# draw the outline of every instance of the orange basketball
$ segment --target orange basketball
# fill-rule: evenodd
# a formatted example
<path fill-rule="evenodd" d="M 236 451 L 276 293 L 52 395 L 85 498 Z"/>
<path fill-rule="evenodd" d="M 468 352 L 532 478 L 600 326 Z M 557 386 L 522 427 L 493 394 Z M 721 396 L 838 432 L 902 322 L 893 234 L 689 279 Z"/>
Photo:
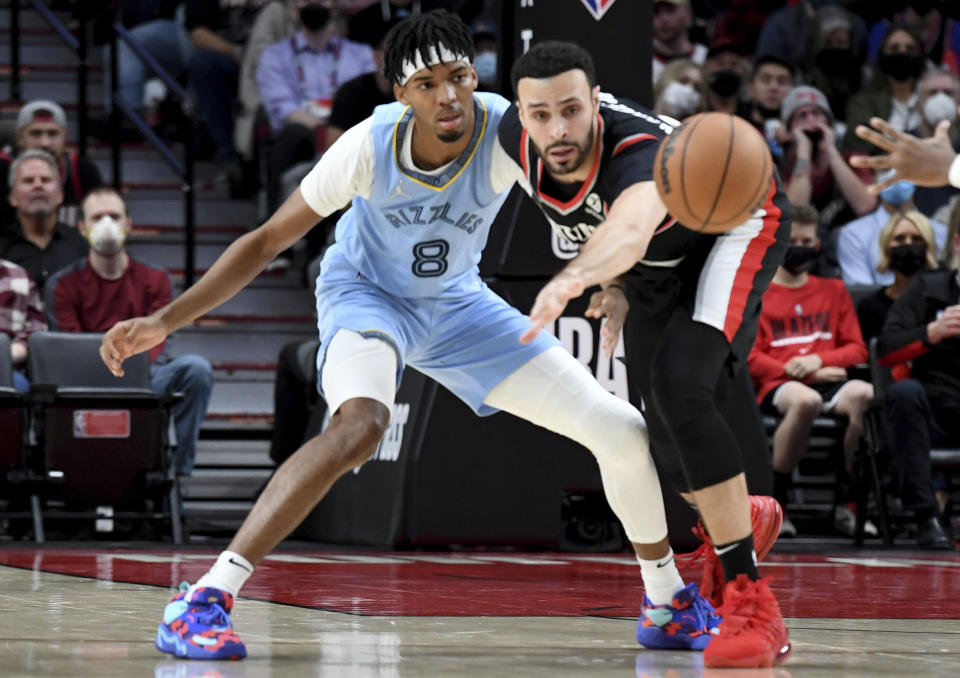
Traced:
<path fill-rule="evenodd" d="M 670 214 L 687 228 L 708 233 L 723 233 L 741 224 L 763 204 L 769 192 L 773 169 L 773 160 L 765 140 L 757 130 L 745 120 L 725 113 L 711 112 L 690 117 L 660 144 L 654 163 L 654 178 L 659 193 Z"/>

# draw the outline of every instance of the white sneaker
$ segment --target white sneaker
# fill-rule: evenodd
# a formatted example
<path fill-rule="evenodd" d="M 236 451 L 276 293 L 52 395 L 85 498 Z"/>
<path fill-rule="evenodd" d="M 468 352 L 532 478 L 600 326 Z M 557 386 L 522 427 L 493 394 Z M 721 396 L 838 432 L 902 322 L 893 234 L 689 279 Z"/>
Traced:
<path fill-rule="evenodd" d="M 784 515 L 783 521 L 780 528 L 779 537 L 784 538 L 793 538 L 797 536 L 797 529 L 787 515 Z"/>
<path fill-rule="evenodd" d="M 834 517 L 834 525 L 836 529 L 844 535 L 852 537 L 856 535 L 856 523 L 857 517 L 855 512 L 846 505 L 839 505 L 835 508 Z M 871 520 L 867 519 L 864 525 L 864 534 L 873 537 L 880 535 L 877 527 L 873 524 Z"/>

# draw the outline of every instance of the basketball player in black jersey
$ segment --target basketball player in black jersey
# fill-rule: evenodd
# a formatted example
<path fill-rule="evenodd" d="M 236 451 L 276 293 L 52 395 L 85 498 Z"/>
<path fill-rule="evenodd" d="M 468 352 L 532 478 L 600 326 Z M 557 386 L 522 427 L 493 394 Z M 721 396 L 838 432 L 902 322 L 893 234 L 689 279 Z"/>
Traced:
<path fill-rule="evenodd" d="M 499 128 L 501 145 L 524 170 L 525 188 L 560 235 L 581 246 L 581 253 L 539 293 L 531 313 L 532 327 L 520 339 L 527 342 L 560 316 L 568 301 L 598 283 L 604 290 L 593 297 L 590 314 L 614 316 L 629 302 L 623 333 L 631 397 L 639 407 L 641 398 L 658 466 L 701 514 L 726 583 L 715 584 L 705 577 L 704 593 L 722 601 L 720 612 L 725 621 L 704 652 L 705 666 L 771 666 L 789 654 L 789 638 L 776 601 L 766 582 L 759 580 L 753 532 L 757 532 L 761 557 L 775 540 L 782 515 L 774 499 L 748 496 L 741 458 L 741 445 L 767 447 L 744 364 L 755 337 L 761 297 L 783 257 L 789 240 L 790 208 L 778 178 L 773 179 L 765 206 L 746 222 L 720 237 L 687 230 L 668 215 L 652 180 L 654 157 L 661 140 L 678 124 L 635 104 L 600 92 L 589 53 L 572 43 L 544 42 L 536 45 L 514 64 L 511 76 L 518 100 Z M 603 344 L 611 352 L 618 327 L 608 327 Z"/>

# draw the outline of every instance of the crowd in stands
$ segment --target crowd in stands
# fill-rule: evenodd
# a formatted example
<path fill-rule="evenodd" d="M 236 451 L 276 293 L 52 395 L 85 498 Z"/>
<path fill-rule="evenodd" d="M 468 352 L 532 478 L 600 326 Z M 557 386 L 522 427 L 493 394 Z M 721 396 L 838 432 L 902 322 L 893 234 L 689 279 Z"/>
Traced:
<path fill-rule="evenodd" d="M 851 374 L 866 361 L 870 340 L 877 338 L 879 356 L 897 380 L 886 397 L 887 453 L 892 461 L 893 492 L 915 516 L 921 545 L 942 548 L 949 530 L 949 478 L 934 472 L 928 459 L 931 446 L 960 444 L 960 300 L 956 270 L 960 246 L 960 191 L 952 187 L 924 188 L 900 180 L 875 197 L 866 187 L 884 177 L 851 166 L 851 157 L 876 151 L 853 131 L 875 116 L 908 133 L 928 138 L 946 120 L 955 149 L 960 150 L 960 3 L 933 0 L 653 0 L 652 106 L 657 113 L 681 120 L 701 112 L 720 111 L 744 117 L 765 137 L 796 212 L 790 250 L 766 296 L 759 335 L 749 362 L 760 409 L 779 420 L 772 438 L 776 496 L 786 506 L 791 475 L 806 451 L 814 418 L 825 413 L 843 416 L 846 428 L 836 523 L 841 532 L 852 532 L 850 474 L 874 386 Z M 344 132 L 394 96 L 381 72 L 383 40 L 391 25 L 407 14 L 441 7 L 458 12 L 473 28 L 480 88 L 498 90 L 498 2 L 476 0 L 121 0 L 90 5 L 118 6 L 119 18 L 149 54 L 190 89 L 217 178 L 228 180 L 235 194 L 262 189 L 268 215 L 285 199 L 319 156 Z M 167 273 L 130 258 L 123 246 L 131 225 L 121 194 L 105 188 L 95 166 L 66 150 L 67 120 L 62 108 L 49 100 L 24 104 L 17 117 L 16 148 L 0 160 L 0 177 L 9 187 L 9 199 L 0 204 L 0 331 L 10 334 L 18 388 L 27 389 L 26 336 L 47 327 L 70 331 L 104 331 L 116 321 L 152 311 L 168 301 L 173 291 Z M 175 413 L 181 447 L 177 472 L 190 474 L 194 444 L 211 390 L 211 365 L 196 355 L 169 360 L 160 346 L 151 356 L 155 390 L 190 392 Z M 139 59 L 121 43 L 117 80 L 121 100 L 163 133 L 162 94 Z M 308 259 L 319 253 L 335 219 L 330 219 L 307 243 Z M 293 346 L 282 353 L 282 375 L 298 360 Z M 871 286 L 856 307 L 847 289 Z M 299 441 L 289 440 L 273 455 L 281 460 Z M 783 534 L 797 533 L 788 516 Z"/>

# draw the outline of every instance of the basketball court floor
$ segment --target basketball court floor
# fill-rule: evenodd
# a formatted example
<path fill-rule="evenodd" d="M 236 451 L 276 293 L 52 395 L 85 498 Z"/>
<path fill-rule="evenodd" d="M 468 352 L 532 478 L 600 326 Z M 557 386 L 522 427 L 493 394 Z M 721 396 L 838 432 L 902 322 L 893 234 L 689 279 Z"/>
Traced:
<path fill-rule="evenodd" d="M 479 677 L 578 676 L 632 678 L 852 677 L 960 676 L 960 554 L 934 555 L 887 551 L 842 551 L 833 556 L 773 553 L 760 571 L 770 577 L 791 630 L 793 657 L 773 670 L 704 670 L 700 653 L 649 651 L 636 646 L 633 633 L 640 603 L 639 569 L 628 556 L 477 552 L 458 554 L 316 551 L 281 551 L 264 561 L 242 592 L 233 617 L 250 657 L 241 662 L 204 662 L 177 660 L 157 652 L 152 644 L 162 609 L 180 580 L 196 581 L 217 554 L 214 550 L 129 550 L 122 548 L 0 548 L 0 677 L 288 678 L 446 676 Z M 685 578 L 699 578 L 699 570 L 683 568 Z"/>

